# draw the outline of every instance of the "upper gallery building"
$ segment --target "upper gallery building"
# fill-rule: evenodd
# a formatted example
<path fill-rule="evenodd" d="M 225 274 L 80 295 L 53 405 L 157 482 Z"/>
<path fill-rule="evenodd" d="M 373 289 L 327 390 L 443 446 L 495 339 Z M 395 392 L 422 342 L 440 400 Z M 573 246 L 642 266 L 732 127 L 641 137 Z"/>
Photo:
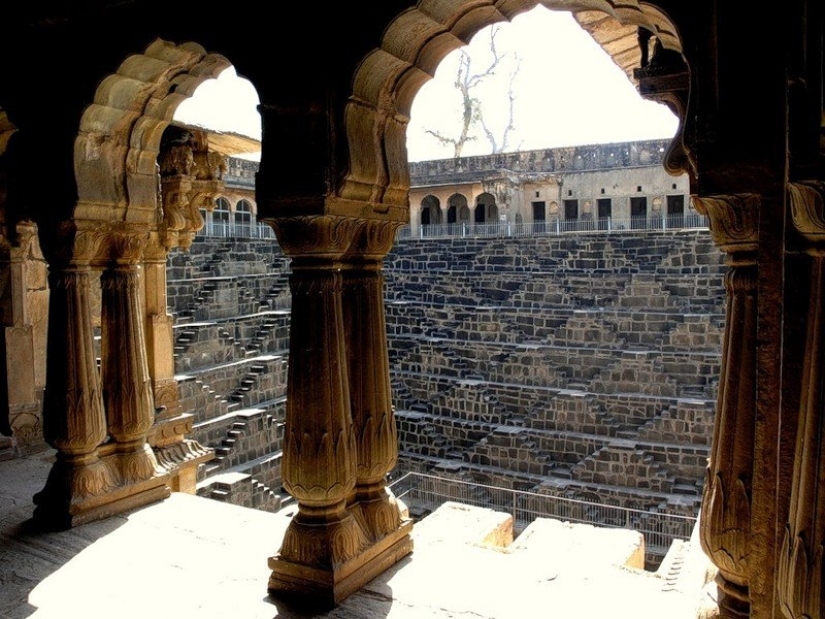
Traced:
<path fill-rule="evenodd" d="M 420 227 L 458 224 L 457 229 L 468 231 L 479 224 L 485 229 L 497 226 L 518 231 L 522 228 L 564 232 L 590 229 L 673 228 L 696 224 L 701 218 L 690 203 L 688 174 L 670 175 L 663 166 L 669 139 L 567 147 L 410 163 L 410 235 L 434 234 L 439 228 L 427 228 L 419 233 Z"/>
<path fill-rule="evenodd" d="M 2 313 L 7 381 L 24 388 L 24 401 L 12 401 L 4 388 L 0 401 L 15 411 L 36 396 L 36 380 L 44 380 L 44 437 L 58 452 L 46 485 L 36 496 L 35 521 L 66 528 L 164 500 L 184 485 L 187 454 L 198 457 L 176 404 L 169 316 L 164 302 L 167 252 L 186 243 L 203 223 L 197 209 L 216 195 L 214 170 L 196 174 L 185 158 L 161 193 L 158 162 L 177 145 L 163 137 L 180 102 L 231 64 L 258 89 L 263 132 L 261 165 L 255 184 L 259 220 L 271 226 L 292 264 L 292 330 L 283 477 L 299 507 L 270 563 L 269 591 L 340 601 L 411 551 L 410 522 L 384 485 L 397 453 L 386 344 L 381 266 L 399 228 L 408 222 L 410 179 L 405 140 L 412 100 L 446 54 L 464 44 L 480 29 L 537 6 L 536 0 L 389 0 L 379 3 L 280 3 L 276 13 L 244 0 L 218 13 L 174 0 L 21 3 L 4 10 L 0 78 L 0 190 Z M 700 525 L 703 549 L 718 568 L 719 603 L 723 617 L 825 617 L 822 572 L 825 508 L 823 484 L 823 244 L 825 240 L 824 60 L 825 8 L 818 0 L 791 0 L 759 6 L 738 2 L 543 0 L 549 9 L 571 11 L 645 96 L 668 104 L 681 120 L 677 134 L 666 149 L 663 165 L 671 174 L 688 173 L 692 203 L 709 218 L 712 237 L 729 258 L 726 331 L 715 428 Z M 29 264 L 48 265 L 49 308 L 32 309 L 43 280 L 27 276 Z M 100 298 L 100 364 L 94 336 L 97 294 Z M 172 458 L 159 462 L 157 448 L 180 453 L 181 471 Z M 35 335 L 47 319 L 46 346 Z M 33 368 L 45 356 L 45 374 L 37 377 Z M 35 225 L 42 257 L 32 247 Z"/>

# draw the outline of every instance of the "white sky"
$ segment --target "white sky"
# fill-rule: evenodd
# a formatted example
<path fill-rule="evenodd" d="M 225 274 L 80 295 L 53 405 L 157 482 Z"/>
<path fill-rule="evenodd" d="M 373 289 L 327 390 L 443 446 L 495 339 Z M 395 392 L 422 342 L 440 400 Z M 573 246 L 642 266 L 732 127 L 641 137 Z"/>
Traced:
<path fill-rule="evenodd" d="M 679 122 L 666 106 L 642 99 L 624 74 L 567 12 L 553 11 L 539 6 L 500 26 L 497 43 L 500 52 L 516 52 L 522 61 L 516 80 L 515 134 L 509 139 L 510 151 L 574 145 L 674 137 Z M 192 98 L 182 103 L 174 116 L 177 120 L 214 129 L 239 133 L 261 139 L 260 118 L 256 109 L 259 100 L 254 87 L 229 68 L 216 79 L 203 83 Z M 442 133 L 455 134 L 459 131 L 460 97 L 453 86 L 459 55 L 458 50 L 445 57 L 438 68 L 435 77 L 421 88 L 413 104 L 407 135 L 408 159 L 412 161 L 453 157 L 452 145 L 442 145 L 434 138 L 424 133 L 425 128 L 439 129 Z M 491 80 L 483 93 L 479 90 L 483 111 L 490 124 L 503 123 L 502 108 L 507 102 L 507 75 L 497 81 Z M 485 66 L 489 37 L 485 28 L 477 34 L 466 48 L 479 69 Z M 465 146 L 462 155 L 479 155 L 492 153 L 490 143 L 482 136 Z"/>

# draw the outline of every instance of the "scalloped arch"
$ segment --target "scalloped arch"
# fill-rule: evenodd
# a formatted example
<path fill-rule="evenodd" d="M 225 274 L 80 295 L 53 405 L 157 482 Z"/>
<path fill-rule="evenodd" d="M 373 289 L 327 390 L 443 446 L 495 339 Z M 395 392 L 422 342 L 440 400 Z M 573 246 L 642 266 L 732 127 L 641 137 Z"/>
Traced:
<path fill-rule="evenodd" d="M 191 42 L 178 45 L 157 38 L 143 53 L 127 57 L 115 73 L 103 79 L 95 94 L 93 102 L 83 113 L 74 148 L 74 165 L 78 191 L 78 202 L 74 218 L 92 220 L 125 220 L 136 223 L 152 223 L 156 220 L 157 198 L 157 176 L 156 167 L 162 134 L 170 123 L 179 104 L 191 96 L 201 83 L 217 76 L 232 63 L 219 54 L 209 54 L 199 45 Z"/>
<path fill-rule="evenodd" d="M 365 57 L 357 69 L 353 81 L 353 93 L 344 112 L 350 158 L 350 171 L 339 190 L 340 198 L 398 207 L 398 212 L 405 212 L 409 179 L 405 140 L 411 105 L 416 94 L 423 84 L 434 76 L 436 67 L 447 54 L 465 44 L 481 29 L 498 22 L 511 20 L 514 16 L 540 5 L 552 10 L 564 10 L 576 14 L 597 11 L 615 19 L 619 24 L 633 29 L 642 26 L 654 32 L 664 47 L 681 53 L 681 43 L 675 26 L 661 10 L 637 0 L 420 0 L 415 6 L 401 13 L 386 28 L 379 47 Z M 632 51 L 624 50 L 622 60 L 615 54 L 614 59 L 626 73 L 633 59 Z M 636 63 L 641 53 L 636 50 Z"/>

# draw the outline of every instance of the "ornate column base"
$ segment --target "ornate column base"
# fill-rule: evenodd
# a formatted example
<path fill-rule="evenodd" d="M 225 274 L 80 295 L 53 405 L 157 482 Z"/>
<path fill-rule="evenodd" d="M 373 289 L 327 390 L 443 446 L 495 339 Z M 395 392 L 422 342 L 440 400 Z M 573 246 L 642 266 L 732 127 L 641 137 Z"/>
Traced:
<path fill-rule="evenodd" d="M 720 574 L 716 576 L 716 582 L 718 590 L 718 597 L 717 601 L 719 610 L 719 619 L 747 619 L 750 615 L 750 605 L 748 595 L 748 590 L 729 581 Z"/>
<path fill-rule="evenodd" d="M 50 472 L 44 489 L 34 496 L 35 507 L 33 518 L 39 527 L 52 530 L 68 529 L 125 512 L 169 497 L 171 493 L 168 485 L 169 475 L 158 475 L 139 481 L 124 483 L 118 471 L 120 464 L 120 454 L 112 453 L 104 457 L 93 455 L 71 458 L 58 453 L 57 460 Z"/>
<path fill-rule="evenodd" d="M 380 484 L 357 488 L 354 500 L 347 508 L 371 541 L 378 540 L 386 535 L 394 533 L 409 517 L 409 512 L 405 504 L 394 496 L 382 481 Z"/>
<path fill-rule="evenodd" d="M 410 534 L 412 527 L 412 521 L 406 518 L 396 530 L 368 546 L 351 558 L 333 567 L 321 568 L 287 559 L 278 554 L 269 559 L 269 567 L 273 570 L 268 583 L 269 594 L 274 597 L 290 599 L 300 598 L 304 604 L 308 603 L 321 609 L 332 608 L 357 591 L 380 574 L 412 552 L 413 544 Z M 305 527 L 314 525 L 301 525 Z M 294 520 L 290 528 L 295 524 Z"/>

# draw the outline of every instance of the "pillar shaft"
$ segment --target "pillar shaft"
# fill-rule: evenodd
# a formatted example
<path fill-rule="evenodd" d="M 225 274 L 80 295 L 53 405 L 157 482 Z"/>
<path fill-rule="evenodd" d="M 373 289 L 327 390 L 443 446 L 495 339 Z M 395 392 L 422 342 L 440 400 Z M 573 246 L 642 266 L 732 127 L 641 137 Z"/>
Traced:
<path fill-rule="evenodd" d="M 50 311 L 48 366 L 48 377 L 45 397 L 46 415 L 44 432 L 49 443 L 60 452 L 67 455 L 89 455 L 103 442 L 107 434 L 102 394 L 95 352 L 91 294 L 92 281 L 96 279 L 88 266 L 73 266 L 53 277 Z"/>
<path fill-rule="evenodd" d="M 802 242 L 810 260 L 810 290 L 799 406 L 798 422 L 788 519 L 778 559 L 777 585 L 781 610 L 788 619 L 802 619 L 825 616 L 823 549 L 825 545 L 825 493 L 820 485 L 823 481 L 822 472 L 825 466 L 825 402 L 825 301 L 825 182 L 790 184 L 791 207 L 794 226 L 803 238 Z"/>
<path fill-rule="evenodd" d="M 350 375 L 349 380 L 357 449 L 357 477 L 353 511 L 367 534 L 373 539 L 379 539 L 398 530 L 405 518 L 405 507 L 398 502 L 386 486 L 387 475 L 396 466 L 398 451 L 398 441 L 391 392 L 384 298 L 384 282 L 382 260 L 391 246 L 397 228 L 390 224 L 368 224 L 360 231 L 361 245 L 370 259 L 350 262 L 344 272 L 344 292 L 343 301 Z"/>
<path fill-rule="evenodd" d="M 398 505 L 386 490 L 384 481 L 397 456 L 389 387 L 389 370 L 380 273 L 375 258 L 365 253 L 367 222 L 355 218 L 316 216 L 275 220 L 274 226 L 283 250 L 292 257 L 290 352 L 283 462 L 284 487 L 298 500 L 298 512 L 288 527 L 279 553 L 270 558 L 269 592 L 275 596 L 300 595 L 326 606 L 335 605 L 410 552 L 409 522 L 401 519 Z"/>
<path fill-rule="evenodd" d="M 139 269 L 136 264 L 125 263 L 110 269 L 102 275 L 102 299 L 101 336 L 102 376 L 109 432 L 117 444 L 120 469 L 123 480 L 132 483 L 150 478 L 155 474 L 156 464 L 154 455 L 145 440 L 154 420 L 154 407 L 147 360 L 140 296 Z"/>
<path fill-rule="evenodd" d="M 758 197 L 753 195 L 739 195 L 696 199 L 697 208 L 709 217 L 712 238 L 727 253 L 730 270 L 726 277 L 727 307 L 721 371 L 712 450 L 707 472 L 700 523 L 700 541 L 705 552 L 718 568 L 719 607 L 721 617 L 748 617 L 750 606 L 749 586 L 751 545 L 752 482 L 755 450 L 756 398 L 757 273 L 756 261 Z"/>
<path fill-rule="evenodd" d="M 52 277 L 48 333 L 47 382 L 44 407 L 44 434 L 47 441 L 57 450 L 56 461 L 49 473 L 44 489 L 34 497 L 36 519 L 48 527 L 65 528 L 84 522 L 84 514 L 98 504 L 99 498 L 116 487 L 117 481 L 113 472 L 99 456 L 99 449 L 107 434 L 102 392 L 95 356 L 91 295 L 92 283 L 96 279 L 87 265 L 74 265 Z"/>

